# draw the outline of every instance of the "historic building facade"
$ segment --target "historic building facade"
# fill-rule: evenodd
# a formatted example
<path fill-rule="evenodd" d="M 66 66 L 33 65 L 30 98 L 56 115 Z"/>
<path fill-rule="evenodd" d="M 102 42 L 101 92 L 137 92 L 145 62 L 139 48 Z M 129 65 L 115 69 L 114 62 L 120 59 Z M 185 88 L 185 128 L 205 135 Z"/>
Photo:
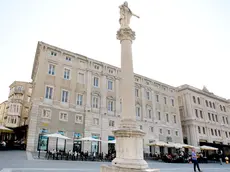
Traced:
<path fill-rule="evenodd" d="M 4 121 L 4 125 L 7 127 L 14 128 L 22 126 L 28 125 L 28 121 L 31 102 L 32 86 L 32 84 L 28 82 L 15 81 L 9 86 L 10 88 L 10 93 L 9 91 L 8 101 L 5 119 Z"/>
<path fill-rule="evenodd" d="M 7 116 L 7 105 L 8 101 L 5 101 L 1 103 L 0 106 L 0 125 L 4 125 L 5 120 Z"/>
<path fill-rule="evenodd" d="M 90 137 L 98 138 L 104 141 L 113 140 L 112 130 L 118 126 L 122 110 L 122 101 L 119 88 L 120 84 L 120 69 L 116 67 L 86 57 L 69 51 L 52 46 L 42 42 L 38 42 L 32 74 L 33 93 L 32 94 L 32 105 L 30 115 L 30 121 L 27 144 L 27 150 L 33 151 L 37 149 L 38 145 L 38 140 L 43 143 L 43 150 L 45 147 L 47 138 L 43 137 L 43 133 L 50 133 L 59 132 L 71 138 Z M 183 139 L 177 97 L 177 88 L 162 83 L 139 75 L 135 74 L 136 115 L 139 127 L 146 132 L 144 143 L 145 152 L 151 151 L 147 144 L 157 140 L 168 142 L 173 142 L 182 143 Z M 84 142 L 84 144 L 79 142 L 67 141 L 67 149 L 78 149 L 75 147 L 81 147 L 85 150 L 90 151 L 101 151 L 107 153 L 111 145 L 105 142 L 97 143 Z M 49 145 L 54 146 L 54 141 L 49 140 Z"/>
<path fill-rule="evenodd" d="M 216 146 L 221 145 L 230 145 L 230 108 L 230 104 L 229 100 L 219 97 L 208 91 L 206 87 L 201 90 L 188 85 L 183 85 L 178 88 L 178 95 L 179 109 L 182 122 L 182 127 L 184 139 L 185 142 L 192 145 L 197 146 L 205 144 L 206 145 Z"/>

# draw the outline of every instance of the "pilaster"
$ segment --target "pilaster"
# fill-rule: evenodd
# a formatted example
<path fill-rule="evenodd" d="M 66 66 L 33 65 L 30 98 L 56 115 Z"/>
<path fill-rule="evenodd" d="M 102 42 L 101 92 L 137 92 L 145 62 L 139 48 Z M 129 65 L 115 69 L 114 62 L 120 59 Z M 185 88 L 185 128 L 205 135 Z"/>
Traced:
<path fill-rule="evenodd" d="M 91 95 L 92 81 L 92 75 L 91 71 L 88 70 L 87 73 L 87 94 L 86 105 L 86 109 L 87 111 L 91 109 Z"/>
<path fill-rule="evenodd" d="M 119 92 L 120 90 L 119 85 L 120 87 L 119 82 L 119 81 L 116 77 L 115 85 L 116 84 L 115 88 L 116 94 L 116 116 L 117 116 L 121 113 L 120 100 L 120 96 Z"/>
<path fill-rule="evenodd" d="M 142 96 L 141 94 L 142 98 L 142 109 L 143 119 L 147 119 L 146 106 L 146 102 L 145 97 L 146 99 L 145 92 L 145 88 L 143 87 L 141 88 Z"/>
<path fill-rule="evenodd" d="M 106 75 L 102 75 L 101 80 L 101 114 L 107 113 L 107 86 L 106 88 L 107 84 L 107 80 Z"/>

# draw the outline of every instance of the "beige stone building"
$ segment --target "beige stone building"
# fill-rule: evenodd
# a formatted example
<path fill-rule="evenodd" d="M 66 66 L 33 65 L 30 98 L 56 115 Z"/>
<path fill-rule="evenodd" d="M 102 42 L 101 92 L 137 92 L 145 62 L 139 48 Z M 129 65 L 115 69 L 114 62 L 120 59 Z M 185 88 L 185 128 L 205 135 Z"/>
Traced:
<path fill-rule="evenodd" d="M 230 104 L 229 100 L 220 97 L 208 91 L 206 87 L 201 90 L 188 85 L 184 85 L 179 87 L 178 88 L 178 99 L 182 124 L 183 133 L 184 137 L 184 141 L 189 144 L 196 146 L 203 145 L 208 145 L 217 147 L 226 145 L 230 145 L 230 108 L 229 104 Z"/>
<path fill-rule="evenodd" d="M 6 119 L 7 109 L 7 105 L 8 101 L 5 101 L 1 103 L 0 106 L 0 125 L 4 125 L 5 117 Z"/>
<path fill-rule="evenodd" d="M 7 108 L 6 115 L 4 123 L 6 127 L 14 128 L 26 125 L 28 125 L 28 120 L 31 102 L 32 86 L 32 84 L 28 82 L 16 81 L 15 81 L 9 86 L 10 88 L 10 92 L 9 92 Z"/>
<path fill-rule="evenodd" d="M 33 151 L 38 149 L 38 139 L 43 141 L 42 149 L 46 149 L 47 140 L 42 133 L 50 133 L 59 132 L 71 138 L 92 136 L 106 141 L 114 139 L 112 132 L 118 125 L 122 108 L 122 101 L 120 97 L 120 69 L 111 65 L 85 57 L 85 56 L 68 51 L 42 42 L 38 42 L 32 74 L 33 93 L 32 94 L 32 105 L 30 115 L 30 120 L 27 144 L 27 150 Z M 177 89 L 166 84 L 135 74 L 136 115 L 140 128 L 146 132 L 144 143 L 145 152 L 153 151 L 146 144 L 155 140 L 159 140 L 169 142 L 177 142 L 181 143 L 183 141 L 177 96 Z M 83 144 L 78 142 L 74 144 L 74 149 L 78 146 L 89 151 L 98 151 L 100 148 L 102 152 L 107 152 L 112 145 L 105 143 L 100 144 L 87 142 Z M 67 141 L 67 149 L 73 149 L 73 141 Z M 54 147 L 56 142 L 49 140 L 50 147 Z"/>

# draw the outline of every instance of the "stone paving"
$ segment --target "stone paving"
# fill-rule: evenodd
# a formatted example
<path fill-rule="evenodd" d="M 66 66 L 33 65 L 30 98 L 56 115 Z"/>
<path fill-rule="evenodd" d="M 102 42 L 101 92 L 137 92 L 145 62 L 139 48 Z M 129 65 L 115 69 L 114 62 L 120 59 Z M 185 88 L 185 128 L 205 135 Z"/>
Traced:
<path fill-rule="evenodd" d="M 98 172 L 100 171 L 100 164 L 112 164 L 109 162 L 90 162 L 74 161 L 54 160 L 34 159 L 31 153 L 27 153 L 23 151 L 0 151 L 0 172 L 46 172 L 44 171 L 51 172 L 56 172 L 54 171 L 63 172 L 70 172 L 74 171 L 79 172 L 85 172 L 89 171 Z M 152 161 L 148 161 L 150 167 L 159 169 L 163 172 L 173 172 L 171 171 L 180 172 L 193 172 L 193 168 L 192 164 L 172 164 Z M 230 172 L 230 164 L 225 164 L 221 166 L 217 163 L 215 164 L 212 163 L 208 164 L 200 164 L 201 169 L 205 172 Z"/>

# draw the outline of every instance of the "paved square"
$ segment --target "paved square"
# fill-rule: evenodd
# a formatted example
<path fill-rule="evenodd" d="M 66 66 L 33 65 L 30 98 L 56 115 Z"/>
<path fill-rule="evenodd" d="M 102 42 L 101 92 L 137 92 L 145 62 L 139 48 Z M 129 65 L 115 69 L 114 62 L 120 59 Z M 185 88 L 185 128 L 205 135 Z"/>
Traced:
<path fill-rule="evenodd" d="M 43 171 L 52 172 L 70 172 L 74 171 L 79 172 L 100 172 L 100 164 L 112 164 L 109 162 L 89 162 L 75 161 L 53 160 L 37 160 L 33 158 L 31 154 L 27 154 L 23 151 L 0 151 L 0 172 L 45 172 Z M 178 163 L 172 164 L 152 161 L 148 161 L 150 168 L 158 168 L 162 172 L 173 172 L 171 171 L 180 172 L 193 172 L 193 168 L 192 164 L 176 164 Z M 205 172 L 230 172 L 230 164 L 225 164 L 221 166 L 217 163 L 215 164 L 200 164 L 201 169 Z"/>

